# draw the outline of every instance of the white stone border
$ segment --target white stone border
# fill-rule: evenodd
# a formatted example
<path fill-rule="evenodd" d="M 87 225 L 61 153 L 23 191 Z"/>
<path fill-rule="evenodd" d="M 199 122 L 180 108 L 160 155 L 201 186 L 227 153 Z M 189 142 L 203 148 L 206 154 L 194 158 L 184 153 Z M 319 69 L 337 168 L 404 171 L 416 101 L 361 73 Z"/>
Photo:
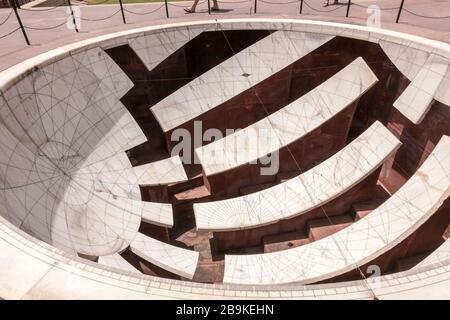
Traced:
<path fill-rule="evenodd" d="M 133 274 L 107 267 L 73 256 L 32 237 L 11 224 L 4 218 L 0 216 L 0 297 L 8 299 L 25 298 L 83 298 L 90 299 L 168 298 L 220 299 L 227 298 L 274 298 L 315 299 L 319 298 L 372 299 L 374 293 L 380 298 L 450 298 L 450 292 L 444 290 L 450 286 L 450 260 L 438 264 L 404 272 L 380 277 L 376 289 L 369 289 L 366 282 L 359 281 L 303 286 L 298 285 L 266 286 L 214 285 L 172 280 L 145 275 Z M 392 31 L 347 24 L 306 20 L 284 19 L 248 19 L 225 19 L 195 22 L 166 24 L 118 32 L 93 38 L 58 48 L 39 55 L 0 72 L 0 92 L 4 92 L 18 81 L 38 68 L 63 58 L 70 54 L 98 46 L 105 48 L 126 44 L 129 38 L 169 29 L 203 26 L 208 30 L 229 29 L 268 29 L 301 31 L 343 36 L 377 43 L 380 39 L 400 44 L 450 58 L 450 44 Z M 42 268 L 34 268 L 29 264 L 9 266 L 9 261 L 21 261 L 25 259 Z M 2 252 L 7 252 L 9 256 L 3 256 Z"/>

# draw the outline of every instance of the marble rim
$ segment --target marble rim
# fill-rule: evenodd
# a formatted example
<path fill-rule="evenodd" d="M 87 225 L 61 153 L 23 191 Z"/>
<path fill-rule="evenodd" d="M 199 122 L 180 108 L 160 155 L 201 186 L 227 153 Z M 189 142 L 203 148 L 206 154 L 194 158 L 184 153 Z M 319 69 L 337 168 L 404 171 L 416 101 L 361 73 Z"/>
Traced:
<path fill-rule="evenodd" d="M 153 296 L 182 298 L 192 296 L 208 298 L 233 297 L 246 298 L 232 293 L 250 291 L 256 294 L 250 298 L 259 297 L 258 293 L 265 292 L 274 297 L 280 297 L 280 292 L 298 292 L 290 296 L 296 298 L 312 298 L 324 296 L 344 297 L 350 295 L 359 298 L 370 298 L 369 292 L 376 292 L 374 288 L 369 288 L 367 282 L 362 280 L 323 284 L 303 285 L 291 284 L 272 286 L 209 284 L 168 279 L 142 274 L 136 274 L 105 266 L 74 256 L 33 237 L 0 216 L 0 238 L 29 255 L 40 260 L 39 255 L 45 255 L 55 261 L 53 265 L 72 273 L 104 283 L 111 279 L 110 285 L 118 286 L 127 291 L 127 285 L 137 283 L 142 284 L 141 294 Z M 253 29 L 301 31 L 353 38 L 373 42 L 383 40 L 411 47 L 439 55 L 450 59 L 450 44 L 394 31 L 363 26 L 313 20 L 255 18 L 243 18 L 241 19 L 220 19 L 191 22 L 164 24 L 122 31 L 95 37 L 60 47 L 38 55 L 0 72 L 0 95 L 28 75 L 40 68 L 78 52 L 97 47 L 104 49 L 126 44 L 128 39 L 159 32 L 194 27 L 204 27 L 208 31 L 220 29 Z M 446 280 L 450 279 L 450 259 L 437 264 L 425 266 L 412 270 L 379 277 L 377 290 L 391 288 L 387 292 L 392 293 L 417 289 L 424 285 L 430 285 L 429 282 L 421 283 L 431 276 L 443 276 Z M 408 284 L 409 289 L 404 288 L 404 284 Z M 26 244 L 26 250 L 20 249 Z M 105 271 L 109 276 L 105 279 Z M 91 273 L 87 277 L 85 272 Z M 117 285 L 123 282 L 123 286 Z M 319 291 L 326 294 L 318 294 Z"/>

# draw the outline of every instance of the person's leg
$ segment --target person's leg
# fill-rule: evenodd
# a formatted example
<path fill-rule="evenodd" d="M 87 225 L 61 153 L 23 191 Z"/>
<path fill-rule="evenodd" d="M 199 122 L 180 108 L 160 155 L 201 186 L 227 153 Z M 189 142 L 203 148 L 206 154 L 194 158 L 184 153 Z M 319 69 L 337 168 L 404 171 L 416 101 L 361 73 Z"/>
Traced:
<path fill-rule="evenodd" d="M 218 1 L 217 0 L 213 0 L 213 7 L 211 8 L 218 10 L 219 8 Z"/>
<path fill-rule="evenodd" d="M 197 5 L 199 1 L 200 0 L 194 0 L 193 4 L 192 4 L 191 8 L 187 9 L 184 10 L 187 12 L 189 12 L 194 13 L 196 10 Z"/>

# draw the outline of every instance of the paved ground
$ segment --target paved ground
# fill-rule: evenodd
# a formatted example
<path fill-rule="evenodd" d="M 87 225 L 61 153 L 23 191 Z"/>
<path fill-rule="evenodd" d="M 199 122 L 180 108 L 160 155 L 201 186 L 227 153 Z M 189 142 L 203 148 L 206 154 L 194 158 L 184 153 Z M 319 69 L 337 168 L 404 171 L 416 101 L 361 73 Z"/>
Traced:
<path fill-rule="evenodd" d="M 74 9 L 80 11 L 80 33 L 66 27 L 66 23 L 70 16 L 70 11 L 68 7 L 24 9 L 18 10 L 32 45 L 27 47 L 16 18 L 11 9 L 0 9 L 0 71 L 25 59 L 53 48 L 79 40 L 116 31 L 170 22 L 191 21 L 218 18 L 270 17 L 277 17 L 324 20 L 365 25 L 370 15 L 367 11 L 367 7 L 376 3 L 381 9 L 381 28 L 406 32 L 450 43 L 450 0 L 407 0 L 398 25 L 395 20 L 401 0 L 353 0 L 349 18 L 345 18 L 346 4 L 326 7 L 322 7 L 323 0 L 305 0 L 303 4 L 303 13 L 299 14 L 300 0 L 257 0 L 257 14 L 254 13 L 255 0 L 229 0 L 219 1 L 221 11 L 208 16 L 207 3 L 203 0 L 198 9 L 197 13 L 189 15 L 184 14 L 183 9 L 191 2 L 177 2 L 169 4 L 169 19 L 167 19 L 164 3 L 135 4 L 125 5 L 125 13 L 127 24 L 123 23 L 119 5 L 77 5 Z"/>

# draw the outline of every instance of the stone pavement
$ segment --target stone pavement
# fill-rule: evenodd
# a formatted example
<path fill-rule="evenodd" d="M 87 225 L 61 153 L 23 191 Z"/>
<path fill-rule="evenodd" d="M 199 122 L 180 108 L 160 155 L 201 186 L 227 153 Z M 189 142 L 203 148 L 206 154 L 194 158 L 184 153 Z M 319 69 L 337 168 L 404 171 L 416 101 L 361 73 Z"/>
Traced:
<path fill-rule="evenodd" d="M 450 0 L 407 0 L 398 25 L 395 21 L 401 0 L 360 0 L 352 1 L 349 17 L 345 18 L 347 2 L 322 8 L 322 0 L 304 0 L 302 14 L 299 13 L 301 0 L 257 0 L 257 14 L 254 13 L 255 0 L 231 0 L 219 1 L 221 11 L 208 14 L 207 1 L 203 0 L 199 5 L 195 14 L 184 14 L 183 7 L 189 6 L 191 2 L 170 2 L 168 9 L 170 18 L 166 17 L 165 3 L 131 4 L 124 5 L 126 24 L 123 23 L 119 5 L 74 5 L 74 12 L 80 16 L 78 22 L 80 33 L 67 27 L 71 20 L 69 7 L 29 8 L 18 9 L 32 46 L 27 46 L 12 9 L 0 9 L 0 71 L 6 68 L 38 54 L 63 45 L 108 33 L 152 25 L 223 18 L 286 18 L 320 20 L 365 25 L 372 13 L 367 7 L 376 3 L 381 9 L 380 14 L 381 28 L 396 30 L 450 43 Z"/>

